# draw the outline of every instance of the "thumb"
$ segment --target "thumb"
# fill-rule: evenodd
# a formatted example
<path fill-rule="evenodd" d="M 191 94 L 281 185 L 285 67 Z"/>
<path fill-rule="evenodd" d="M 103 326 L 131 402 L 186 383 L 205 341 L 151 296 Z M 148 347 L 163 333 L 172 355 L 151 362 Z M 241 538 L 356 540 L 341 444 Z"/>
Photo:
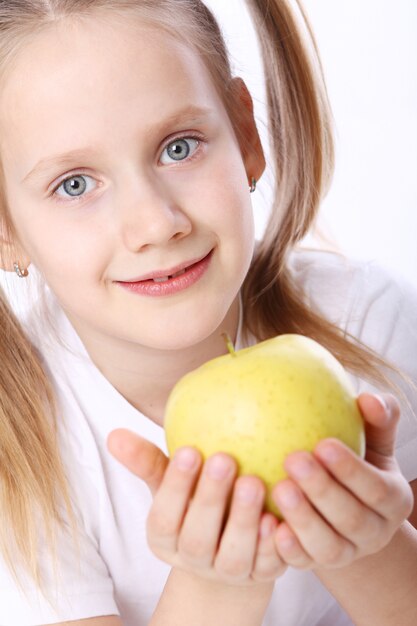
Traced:
<path fill-rule="evenodd" d="M 169 461 L 160 448 L 136 434 L 126 429 L 116 429 L 111 432 L 107 439 L 107 447 L 111 454 L 130 471 L 145 482 L 153 495 L 155 494 L 162 480 Z"/>
<path fill-rule="evenodd" d="M 394 457 L 395 443 L 398 423 L 400 416 L 400 406 L 398 401 L 394 395 L 390 394 L 379 394 L 363 393 L 359 395 L 357 400 L 359 408 L 365 421 L 365 427 L 367 450 L 367 454 L 375 454 L 379 457 Z"/>

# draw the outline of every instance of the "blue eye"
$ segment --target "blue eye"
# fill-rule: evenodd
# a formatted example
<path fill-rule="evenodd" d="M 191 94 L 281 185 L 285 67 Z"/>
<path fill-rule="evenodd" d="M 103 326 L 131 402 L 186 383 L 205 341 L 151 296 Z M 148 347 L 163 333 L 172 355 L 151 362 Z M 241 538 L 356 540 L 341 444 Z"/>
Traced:
<path fill-rule="evenodd" d="M 186 138 L 179 138 L 172 141 L 167 145 L 162 154 L 167 154 L 168 158 L 173 160 L 164 160 L 163 155 L 161 158 L 161 163 L 165 164 L 169 164 L 173 162 L 183 161 L 187 159 L 190 155 L 194 153 L 198 146 L 200 142 L 197 138 L 188 137 Z"/>
<path fill-rule="evenodd" d="M 83 199 L 85 195 L 95 187 L 90 182 L 90 189 L 87 180 L 93 181 L 93 178 L 85 174 L 81 174 L 74 173 L 62 181 L 52 192 L 52 196 L 58 196 L 59 201 L 74 201 Z M 200 137 L 180 137 L 171 141 L 164 149 L 161 159 L 161 164 L 166 165 L 192 159 L 200 144 L 204 142 Z M 62 189 L 63 193 L 57 193 Z"/>
<path fill-rule="evenodd" d="M 85 194 L 86 190 L 91 191 L 87 187 L 86 179 L 94 180 L 90 176 L 78 174 L 66 178 L 54 191 L 54 194 L 57 194 L 59 197 L 64 198 L 75 199 L 80 198 Z M 62 188 L 65 193 L 65 195 L 58 194 L 57 191 Z"/>

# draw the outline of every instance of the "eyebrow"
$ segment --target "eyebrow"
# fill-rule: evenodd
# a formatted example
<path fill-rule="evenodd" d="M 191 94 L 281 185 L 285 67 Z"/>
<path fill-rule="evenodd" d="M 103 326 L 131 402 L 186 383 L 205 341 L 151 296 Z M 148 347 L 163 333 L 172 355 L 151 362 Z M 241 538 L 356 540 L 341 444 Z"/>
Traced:
<path fill-rule="evenodd" d="M 44 173 L 54 167 L 66 167 L 77 161 L 94 157 L 102 152 L 102 148 L 89 147 L 81 148 L 58 154 L 39 160 L 36 164 L 23 178 L 21 183 L 25 183 L 30 180 L 38 178 Z M 193 105 L 189 105 L 167 117 L 163 122 L 159 122 L 155 127 L 161 132 L 165 131 L 168 127 L 181 121 L 201 121 L 201 118 L 209 116 L 213 113 L 213 110 L 207 107 L 200 107 Z M 146 130 L 146 135 L 150 135 L 156 128 L 151 127 Z"/>

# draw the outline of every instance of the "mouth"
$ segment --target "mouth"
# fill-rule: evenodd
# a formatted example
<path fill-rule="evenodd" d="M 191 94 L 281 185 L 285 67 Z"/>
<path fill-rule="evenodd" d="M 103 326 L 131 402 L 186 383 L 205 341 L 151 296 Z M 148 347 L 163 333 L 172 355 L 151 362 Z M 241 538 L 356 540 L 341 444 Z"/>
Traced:
<path fill-rule="evenodd" d="M 189 289 L 199 282 L 208 271 L 215 249 L 213 248 L 206 256 L 180 269 L 177 268 L 173 273 L 168 273 L 164 276 L 147 275 L 145 279 L 138 280 L 131 282 L 117 282 L 121 287 L 138 296 L 147 297 L 152 297 L 173 296 Z"/>
<path fill-rule="evenodd" d="M 131 280 L 125 281 L 118 281 L 132 284 L 137 283 L 162 283 L 176 278 L 182 275 L 191 270 L 196 266 L 206 259 L 213 253 L 213 248 L 208 254 L 203 257 L 201 257 L 194 261 L 187 263 L 187 265 L 183 265 L 180 269 L 174 268 L 170 270 L 163 271 L 156 271 L 144 276 L 136 278 Z"/>

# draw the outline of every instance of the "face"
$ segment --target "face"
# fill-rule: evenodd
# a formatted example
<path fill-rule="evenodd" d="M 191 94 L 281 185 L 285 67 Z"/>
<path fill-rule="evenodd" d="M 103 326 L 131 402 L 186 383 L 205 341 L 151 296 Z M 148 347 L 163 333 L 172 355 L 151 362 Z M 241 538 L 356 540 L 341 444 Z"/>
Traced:
<path fill-rule="evenodd" d="M 254 227 L 248 183 L 250 175 L 228 117 L 206 69 L 196 52 L 161 31 L 130 24 L 114 26 L 99 19 L 69 28 L 56 27 L 33 42 L 21 54 L 2 91 L 0 103 L 1 149 L 8 205 L 23 249 L 55 294 L 82 338 L 94 337 L 167 351 L 190 346 L 214 333 L 236 300 L 253 255 Z M 211 263 L 203 276 L 189 288 L 170 295 L 155 297 L 130 291 L 119 284 L 158 270 L 164 270 L 206 256 L 213 249 Z M 54 156 L 75 151 L 86 151 L 61 162 Z M 28 176 L 40 160 L 49 160 L 48 164 Z"/>

